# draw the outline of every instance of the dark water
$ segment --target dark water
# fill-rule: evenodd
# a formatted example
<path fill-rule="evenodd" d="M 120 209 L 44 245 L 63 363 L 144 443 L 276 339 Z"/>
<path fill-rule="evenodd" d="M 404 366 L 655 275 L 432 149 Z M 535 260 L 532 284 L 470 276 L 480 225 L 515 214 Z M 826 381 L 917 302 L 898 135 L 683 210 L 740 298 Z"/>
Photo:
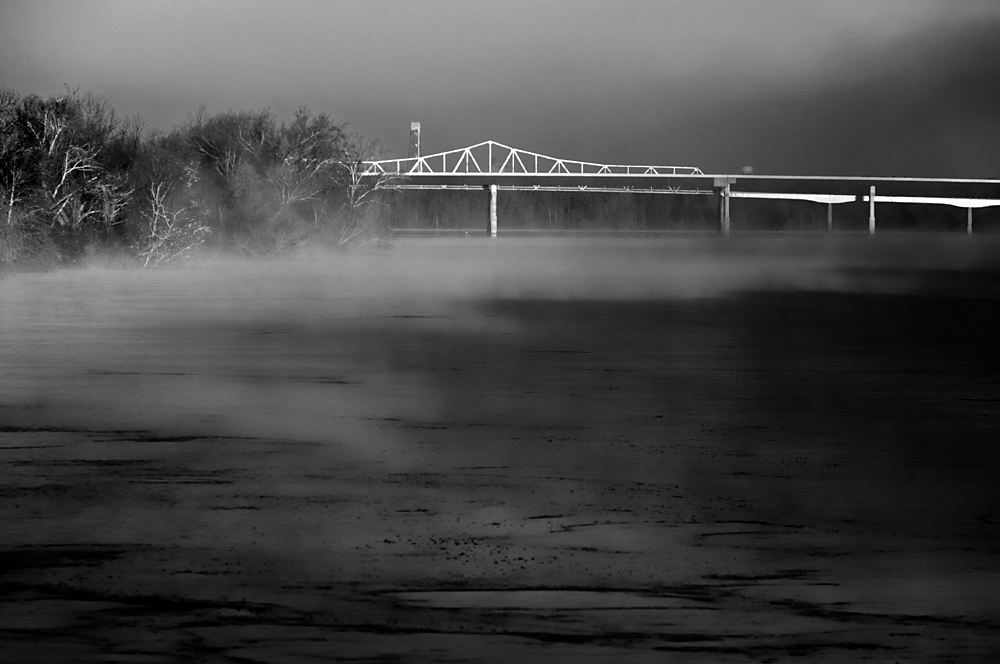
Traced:
<path fill-rule="evenodd" d="M 811 661 L 983 661 L 1000 649 L 998 634 L 1000 361 L 997 339 L 1000 242 L 938 236 L 868 238 L 411 240 L 378 255 L 316 255 L 259 264 L 217 260 L 183 271 L 144 273 L 96 270 L 8 276 L 0 284 L 0 492 L 3 661 L 212 661 L 449 660 L 760 661 L 801 657 Z"/>

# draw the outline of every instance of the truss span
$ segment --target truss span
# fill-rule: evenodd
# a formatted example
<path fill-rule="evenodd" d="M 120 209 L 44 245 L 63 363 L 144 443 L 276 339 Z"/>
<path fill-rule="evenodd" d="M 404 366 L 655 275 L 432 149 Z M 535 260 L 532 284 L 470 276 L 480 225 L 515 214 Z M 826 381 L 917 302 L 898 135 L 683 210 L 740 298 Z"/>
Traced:
<path fill-rule="evenodd" d="M 633 185 L 609 186 L 577 185 L 501 184 L 496 187 L 501 191 L 583 192 L 602 193 L 641 193 L 664 194 L 699 194 L 710 195 L 715 192 L 710 188 L 676 187 L 648 187 Z M 483 185 L 471 184 L 395 184 L 385 188 L 397 190 L 415 190 L 480 191 L 484 189 Z"/>
<path fill-rule="evenodd" d="M 616 165 L 562 159 L 515 148 L 490 140 L 468 147 L 424 156 L 401 159 L 391 159 L 365 162 L 364 175 L 396 175 L 408 177 L 433 176 L 519 176 L 523 175 L 561 177 L 578 175 L 599 176 L 620 176 L 643 177 L 704 175 L 698 167 L 674 166 Z"/>

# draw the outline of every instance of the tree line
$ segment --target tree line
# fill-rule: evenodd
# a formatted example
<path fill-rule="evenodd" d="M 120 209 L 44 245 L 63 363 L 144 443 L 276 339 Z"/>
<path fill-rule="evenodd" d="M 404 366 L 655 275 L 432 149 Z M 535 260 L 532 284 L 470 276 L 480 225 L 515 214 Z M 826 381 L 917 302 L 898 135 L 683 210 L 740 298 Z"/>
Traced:
<path fill-rule="evenodd" d="M 350 132 L 327 115 L 300 108 L 290 122 L 280 123 L 270 111 L 230 111 L 209 115 L 203 108 L 170 131 L 147 129 L 139 118 L 120 119 L 102 97 L 73 89 L 45 98 L 0 90 L 0 266 L 35 261 L 70 263 L 102 251 L 147 268 L 185 261 L 202 243 L 250 255 L 276 254 L 315 240 L 341 247 L 376 242 L 388 234 L 377 179 L 361 178 L 362 162 L 382 155 L 379 143 Z"/>
<path fill-rule="evenodd" d="M 389 176 L 363 176 L 364 161 L 385 156 L 379 143 L 350 132 L 327 115 L 300 108 L 290 122 L 280 122 L 269 110 L 208 113 L 201 109 L 167 132 L 146 128 L 139 118 L 119 118 L 105 100 L 91 93 L 67 88 L 62 94 L 46 98 L 0 89 L 0 268 L 19 263 L 72 263 L 101 252 L 146 269 L 182 262 L 202 245 L 249 255 L 273 255 L 316 241 L 341 248 L 383 242 L 397 229 L 484 230 L 488 220 L 489 195 L 484 191 L 388 191 Z M 502 229 L 567 230 L 714 230 L 719 220 L 719 196 L 501 190 L 498 203 Z M 826 225 L 826 206 L 802 201 L 737 200 L 732 205 L 733 230 L 823 230 Z M 942 206 L 879 205 L 878 224 L 881 229 L 941 230 L 965 228 L 965 210 Z M 867 204 L 857 203 L 834 206 L 834 229 L 864 231 L 867 227 Z M 1000 231 L 1000 208 L 976 210 L 976 231 Z"/>

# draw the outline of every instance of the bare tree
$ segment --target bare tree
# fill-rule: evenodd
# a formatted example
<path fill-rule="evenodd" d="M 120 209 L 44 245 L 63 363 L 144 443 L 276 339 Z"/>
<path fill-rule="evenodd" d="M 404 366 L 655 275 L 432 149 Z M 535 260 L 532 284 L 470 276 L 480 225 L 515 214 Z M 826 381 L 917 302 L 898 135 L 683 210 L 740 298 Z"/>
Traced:
<path fill-rule="evenodd" d="M 386 233 L 384 222 L 385 203 L 382 196 L 383 191 L 399 178 L 398 174 L 383 172 L 372 167 L 371 162 L 384 156 L 385 151 L 380 141 L 366 138 L 353 133 L 348 138 L 345 158 L 338 165 L 338 182 L 343 191 L 343 203 L 335 233 L 335 241 L 338 246 L 371 244 L 385 239 Z"/>
<path fill-rule="evenodd" d="M 11 90 L 0 89 L 0 203 L 3 211 L 0 220 L 0 266 L 15 264 L 23 259 L 41 254 L 48 245 L 48 238 L 42 210 L 35 199 L 35 185 L 37 164 L 37 151 L 21 130 L 21 98 Z"/>
<path fill-rule="evenodd" d="M 35 209 L 27 206 L 10 206 L 5 213 L 5 218 L 0 224 L 0 267 L 17 263 L 27 258 L 36 257 L 44 253 L 45 249 L 50 246 L 47 233 L 47 228 Z"/>
<path fill-rule="evenodd" d="M 136 242 L 136 252 L 142 262 L 142 268 L 147 269 L 183 262 L 188 259 L 196 248 L 204 242 L 211 230 L 204 222 L 204 211 L 195 203 L 177 204 L 172 187 L 165 183 L 150 184 L 148 208 L 143 212 L 145 227 Z M 189 179 L 187 185 L 189 189 L 194 177 L 193 171 L 189 171 Z"/>
<path fill-rule="evenodd" d="M 29 182 L 29 176 L 26 168 L 12 159 L 0 172 L 0 195 L 4 209 L 4 220 L 9 227 L 12 223 L 16 208 L 21 207 L 28 197 L 30 190 L 28 186 Z"/>
<path fill-rule="evenodd" d="M 292 144 L 286 140 L 282 141 L 277 163 L 268 169 L 265 177 L 274 190 L 278 203 L 277 216 L 290 206 L 300 203 L 317 200 L 329 186 L 329 176 L 338 164 L 337 155 L 325 156 L 314 156 L 314 150 L 323 137 L 317 132 L 300 138 L 299 142 Z"/>
<path fill-rule="evenodd" d="M 123 213 L 133 192 L 128 185 L 127 173 L 111 171 L 102 161 L 103 153 L 119 136 L 120 126 L 106 102 L 89 94 L 81 95 L 75 90 L 68 90 L 63 97 L 47 100 L 29 99 L 21 106 L 26 119 L 20 124 L 21 136 L 19 149 L 26 154 L 24 161 L 32 163 L 34 198 L 52 228 L 74 233 L 86 227 L 112 226 L 123 222 Z M 17 174 L 7 174 L 11 186 L 18 183 Z M 27 182 L 27 172 L 23 170 L 21 182 Z M 10 186 L 10 195 L 17 188 Z"/>
<path fill-rule="evenodd" d="M 246 254 L 270 254 L 283 252 L 300 245 L 315 235 L 320 226 L 318 212 L 329 206 L 329 199 L 336 195 L 338 169 L 344 153 L 344 129 L 324 114 L 312 114 L 305 108 L 299 108 L 292 123 L 278 125 L 270 111 L 227 113 L 209 118 L 201 111 L 189 121 L 188 138 L 206 173 L 217 184 L 219 227 L 226 239 Z"/>

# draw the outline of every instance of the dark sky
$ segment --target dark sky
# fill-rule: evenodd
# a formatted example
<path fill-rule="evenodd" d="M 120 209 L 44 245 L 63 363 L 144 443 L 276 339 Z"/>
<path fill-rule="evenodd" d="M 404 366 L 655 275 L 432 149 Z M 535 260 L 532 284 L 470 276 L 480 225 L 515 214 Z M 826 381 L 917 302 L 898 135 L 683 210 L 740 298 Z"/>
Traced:
<path fill-rule="evenodd" d="M 460 147 L 489 139 L 552 155 L 603 162 L 695 165 L 712 172 L 735 172 L 745 164 L 762 173 L 1000 177 L 1000 3 L 995 0 L 802 0 L 605 2 L 517 0 L 425 2 L 102 1 L 0 0 L 0 85 L 22 94 L 55 94 L 67 84 L 105 96 L 122 115 L 140 114 L 152 126 L 168 128 L 205 103 L 210 111 L 269 107 L 285 120 L 300 104 L 327 113 L 369 136 L 381 138 L 394 154 L 403 154 L 410 120 L 422 121 L 424 153 Z"/>

